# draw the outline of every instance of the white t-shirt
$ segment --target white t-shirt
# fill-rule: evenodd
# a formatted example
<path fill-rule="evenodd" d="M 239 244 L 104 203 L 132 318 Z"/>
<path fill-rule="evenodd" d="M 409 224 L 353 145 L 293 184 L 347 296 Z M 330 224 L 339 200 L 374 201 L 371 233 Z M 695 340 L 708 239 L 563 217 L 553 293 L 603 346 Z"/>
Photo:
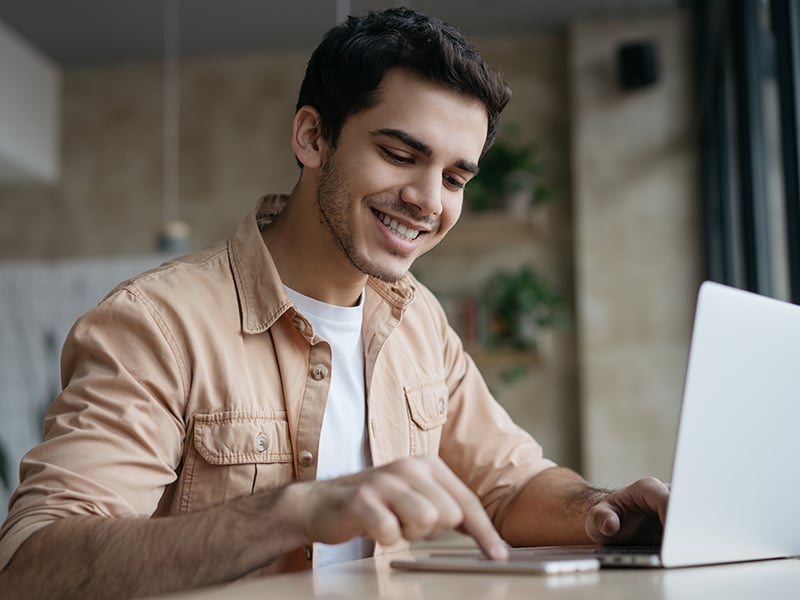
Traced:
<path fill-rule="evenodd" d="M 331 344 L 332 355 L 331 381 L 321 431 L 317 467 L 317 479 L 329 479 L 361 471 L 371 464 L 366 427 L 366 416 L 363 347 L 361 332 L 363 315 L 363 293 L 356 307 L 344 307 L 327 304 L 301 294 L 287 287 L 287 294 L 297 308 L 311 323 L 316 333 Z M 316 544 L 316 567 L 329 564 L 371 556 L 373 545 L 371 540 L 357 538 L 338 545 Z"/>

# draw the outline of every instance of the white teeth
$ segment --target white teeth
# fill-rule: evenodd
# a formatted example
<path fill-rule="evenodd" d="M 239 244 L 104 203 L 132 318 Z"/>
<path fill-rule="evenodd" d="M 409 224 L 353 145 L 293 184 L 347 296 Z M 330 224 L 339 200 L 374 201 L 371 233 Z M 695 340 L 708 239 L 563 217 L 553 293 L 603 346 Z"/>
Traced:
<path fill-rule="evenodd" d="M 386 215 L 381 213 L 377 213 L 379 218 L 383 224 L 394 231 L 400 236 L 410 241 L 416 239 L 420 232 L 419 230 L 412 229 L 400 223 L 395 219 L 393 219 Z"/>

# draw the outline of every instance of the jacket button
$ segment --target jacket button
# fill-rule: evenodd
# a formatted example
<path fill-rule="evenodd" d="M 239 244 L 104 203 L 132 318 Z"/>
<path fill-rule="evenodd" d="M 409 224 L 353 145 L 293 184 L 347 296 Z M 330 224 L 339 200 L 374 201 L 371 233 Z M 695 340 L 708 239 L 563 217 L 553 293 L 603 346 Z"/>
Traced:
<path fill-rule="evenodd" d="M 293 320 L 293 324 L 299 332 L 304 332 L 306 328 L 306 324 L 304 320 L 302 318 L 298 317 L 294 317 Z"/>
<path fill-rule="evenodd" d="M 321 380 L 328 376 L 328 371 L 327 367 L 323 364 L 314 365 L 311 369 L 311 376 L 316 380 Z"/>
<path fill-rule="evenodd" d="M 314 456 L 312 452 L 305 450 L 298 453 L 298 460 L 301 466 L 306 467 L 310 466 L 314 461 Z"/>
<path fill-rule="evenodd" d="M 269 445 L 269 440 L 266 434 L 260 433 L 255 437 L 254 444 L 255 449 L 259 452 L 262 453 L 266 451 Z"/>
<path fill-rule="evenodd" d="M 439 398 L 439 413 L 440 415 L 444 415 L 446 411 L 446 403 L 444 399 L 445 398 Z"/>
<path fill-rule="evenodd" d="M 305 557 L 307 561 L 311 561 L 313 556 L 312 546 L 305 545 L 307 546 L 304 546 L 304 551 Z"/>

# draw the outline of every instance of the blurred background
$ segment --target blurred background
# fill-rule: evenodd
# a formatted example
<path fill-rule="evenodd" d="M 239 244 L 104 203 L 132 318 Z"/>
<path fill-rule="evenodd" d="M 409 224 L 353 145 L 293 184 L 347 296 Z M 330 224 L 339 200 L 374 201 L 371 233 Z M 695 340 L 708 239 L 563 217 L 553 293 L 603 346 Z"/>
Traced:
<path fill-rule="evenodd" d="M 414 272 L 437 293 L 500 402 L 560 463 L 578 469 L 598 485 L 621 485 L 648 473 L 669 480 L 696 293 L 701 281 L 708 278 L 796 302 L 798 295 L 797 66 L 798 14 L 790 0 L 542 0 L 415 0 L 402 3 L 455 24 L 469 35 L 514 90 L 496 146 L 466 198 L 463 218 L 446 240 L 416 264 Z M 290 192 L 299 174 L 288 142 L 296 98 L 308 56 L 324 32 L 348 15 L 402 4 L 388 1 L 144 0 L 0 0 L 0 442 L 8 486 L 16 486 L 18 459 L 40 438 L 42 413 L 59 389 L 58 354 L 72 322 L 120 281 L 168 258 L 226 237 L 265 192 Z"/>

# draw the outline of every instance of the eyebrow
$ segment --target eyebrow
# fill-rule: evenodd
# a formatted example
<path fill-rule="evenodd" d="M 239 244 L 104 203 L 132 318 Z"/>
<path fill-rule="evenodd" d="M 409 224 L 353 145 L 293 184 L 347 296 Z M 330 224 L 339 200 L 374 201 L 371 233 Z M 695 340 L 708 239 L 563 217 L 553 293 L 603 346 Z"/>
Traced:
<path fill-rule="evenodd" d="M 383 128 L 369 132 L 371 136 L 385 136 L 393 138 L 428 157 L 434 153 L 429 146 L 403 130 L 390 128 Z M 476 163 L 464 159 L 460 159 L 454 164 L 457 168 L 476 175 L 480 169 Z"/>

